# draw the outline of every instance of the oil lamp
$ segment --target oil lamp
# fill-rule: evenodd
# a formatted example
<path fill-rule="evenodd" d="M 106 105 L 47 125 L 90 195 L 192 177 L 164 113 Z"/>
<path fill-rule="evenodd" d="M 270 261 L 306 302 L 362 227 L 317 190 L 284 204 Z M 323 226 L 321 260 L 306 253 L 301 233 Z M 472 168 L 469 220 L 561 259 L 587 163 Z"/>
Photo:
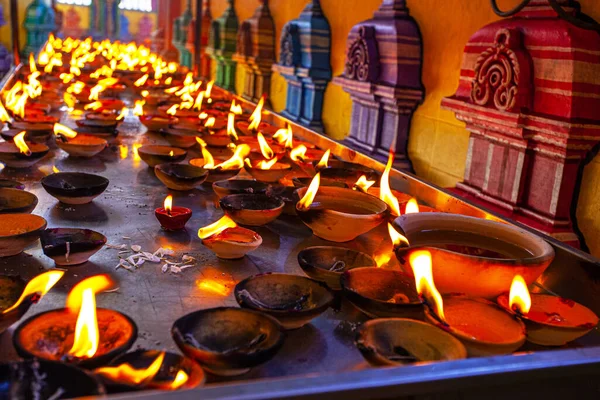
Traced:
<path fill-rule="evenodd" d="M 262 110 L 264 106 L 266 98 L 266 95 L 263 95 L 257 104 L 256 108 L 251 115 L 248 121 L 240 121 L 236 123 L 236 128 L 240 130 L 243 134 L 247 136 L 251 136 L 259 132 L 263 132 L 269 135 L 273 135 L 278 129 L 267 123 L 262 122 Z"/>
<path fill-rule="evenodd" d="M 23 169 L 31 167 L 47 155 L 49 151 L 49 147 L 43 144 L 31 143 L 26 143 L 24 137 L 26 132 L 22 131 L 14 137 L 13 143 L 5 142 L 0 143 L 0 162 L 6 165 L 6 167 L 18 169 Z"/>
<path fill-rule="evenodd" d="M 282 214 L 284 206 L 284 201 L 279 198 L 265 194 L 234 194 L 228 195 L 220 199 L 219 203 L 222 210 L 232 219 L 237 223 L 244 225 L 255 226 L 263 226 L 277 219 Z"/>
<path fill-rule="evenodd" d="M 206 147 L 206 143 L 201 139 L 197 138 L 198 142 L 201 146 L 203 158 L 198 158 L 188 161 L 191 165 L 209 170 L 209 175 L 205 182 L 213 183 L 217 181 L 228 179 L 238 175 L 244 165 L 244 159 L 250 152 L 249 146 L 241 144 L 235 147 L 234 154 L 228 159 L 219 163 L 216 162 L 211 154 Z"/>
<path fill-rule="evenodd" d="M 171 126 L 179 123 L 179 118 L 169 115 L 165 116 L 159 115 L 144 115 L 142 114 L 139 118 L 140 122 L 150 131 L 158 132 L 162 129 L 167 129 Z M 135 115 L 139 114 L 134 111 Z"/>
<path fill-rule="evenodd" d="M 198 167 L 191 165 L 172 163 L 158 164 L 154 169 L 156 177 L 168 188 L 172 190 L 183 191 L 189 191 L 201 185 L 206 179 L 208 175 L 208 170 L 203 168 Z"/>
<path fill-rule="evenodd" d="M 16 214 L 5 214 L 1 216 L 2 222 L 0 225 L 0 257 L 7 257 L 19 254 L 27 247 L 37 241 L 41 233 L 46 227 L 47 223 L 45 219 L 37 215 L 18 213 Z"/>
<path fill-rule="evenodd" d="M 261 182 L 274 183 L 278 182 L 292 171 L 292 166 L 289 164 L 281 162 L 280 163 L 276 157 L 269 160 L 261 160 L 257 162 L 253 162 L 248 158 L 246 158 L 244 163 L 245 169 L 252 177 Z"/>
<path fill-rule="evenodd" d="M 203 245 L 212 250 L 219 258 L 226 259 L 238 259 L 244 257 L 246 253 L 254 250 L 262 244 L 262 237 L 253 231 L 239 226 L 228 216 L 224 216 L 219 220 L 214 223 L 199 229 L 198 236 L 202 241 Z"/>
<path fill-rule="evenodd" d="M 129 349 L 137 337 L 137 328 L 133 320 L 118 311 L 96 307 L 96 294 L 111 288 L 115 285 L 107 274 L 90 276 L 74 286 L 67 297 L 66 308 L 52 310 L 38 314 L 20 324 L 13 334 L 13 344 L 19 355 L 25 358 L 38 358 L 57 361 L 59 360 L 86 368 L 95 368 L 108 362 Z"/>
<path fill-rule="evenodd" d="M 41 299 L 61 278 L 65 271 L 53 270 L 41 274 L 33 278 L 27 284 L 17 276 L 0 275 L 0 334 L 21 318 L 28 310 L 31 305 L 38 303 Z"/>
<path fill-rule="evenodd" d="M 137 150 L 140 157 L 149 167 L 153 168 L 157 165 L 167 163 L 174 163 L 182 161 L 186 158 L 187 154 L 185 150 L 174 147 L 155 145 L 146 145 L 141 147 Z"/>
<path fill-rule="evenodd" d="M 231 143 L 232 131 L 237 138 L 237 135 L 233 126 L 233 122 L 229 122 L 230 117 L 228 117 L 228 123 L 225 125 L 218 123 L 215 117 L 209 117 L 204 123 L 200 130 L 203 134 L 203 139 L 210 147 L 227 147 Z"/>
<path fill-rule="evenodd" d="M 431 253 L 425 250 L 420 250 L 410 253 L 410 263 L 415 279 L 416 288 L 423 303 L 427 305 L 425 312 L 427 320 L 431 323 L 450 333 L 462 342 L 470 356 L 484 356 L 508 354 L 513 352 L 522 346 L 525 341 L 525 327 L 522 322 L 514 318 L 496 304 L 480 298 L 472 298 L 462 295 L 449 295 L 442 297 L 435 286 L 433 278 Z"/>
<path fill-rule="evenodd" d="M 234 194 L 266 194 L 270 187 L 268 184 L 254 180 L 242 179 L 231 179 L 227 180 L 215 181 L 212 185 L 214 191 L 220 199 L 226 196 Z"/>
<path fill-rule="evenodd" d="M 41 183 L 46 192 L 64 204 L 69 204 L 76 205 L 87 204 L 91 202 L 105 191 L 109 184 L 109 180 L 103 176 L 92 174 L 76 172 L 56 172 L 43 178 Z"/>
<path fill-rule="evenodd" d="M 163 207 L 157 208 L 155 211 L 155 215 L 164 230 L 169 231 L 175 231 L 184 229 L 185 225 L 192 215 L 192 210 L 188 208 L 173 206 L 173 199 L 171 195 L 169 195 L 165 198 Z"/>
<path fill-rule="evenodd" d="M 4 187 L 0 187 L 0 214 L 30 213 L 34 210 L 38 203 L 38 198 L 32 193 L 20 189 Z"/>
<path fill-rule="evenodd" d="M 308 188 L 300 188 L 297 192 L 301 199 L 296 206 L 297 214 L 306 225 L 313 230 L 313 234 L 326 240 L 337 242 L 346 242 L 354 239 L 360 235 L 368 232 L 388 218 L 388 208 L 385 202 L 370 195 L 353 190 L 334 187 L 320 187 L 320 173 L 317 173 Z"/>
<path fill-rule="evenodd" d="M 57 265 L 64 266 L 74 266 L 82 264 L 86 262 L 107 243 L 107 238 L 102 234 L 93 230 L 78 228 L 54 228 L 45 230 L 40 234 L 40 239 L 43 251 L 45 255 L 53 260 Z"/>
<path fill-rule="evenodd" d="M 552 295 L 536 293 L 530 294 L 525 281 L 521 275 L 515 275 L 509 292 L 498 297 L 497 301 L 499 305 L 509 312 L 516 315 L 524 322 L 527 329 L 527 340 L 533 343 L 546 346 L 560 346 L 575 340 L 584 335 L 597 326 L 599 320 L 596 314 L 586 307 L 571 300 Z"/>
<path fill-rule="evenodd" d="M 54 125 L 54 132 L 57 138 L 56 142 L 59 147 L 71 156 L 76 157 L 89 158 L 98 154 L 108 146 L 108 142 L 102 138 L 86 135 L 78 135 L 78 133 L 71 129 L 61 124 L 58 123 Z"/>

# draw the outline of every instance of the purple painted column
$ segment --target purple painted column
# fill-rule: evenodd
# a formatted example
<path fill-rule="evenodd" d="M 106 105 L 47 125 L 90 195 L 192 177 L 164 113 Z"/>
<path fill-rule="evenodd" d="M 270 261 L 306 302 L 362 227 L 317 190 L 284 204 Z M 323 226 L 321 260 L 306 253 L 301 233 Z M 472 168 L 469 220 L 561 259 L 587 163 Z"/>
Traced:
<path fill-rule="evenodd" d="M 424 89 L 421 82 L 422 42 L 418 25 L 411 16 L 404 0 L 384 0 L 372 19 L 359 23 L 353 27 L 348 37 L 348 41 L 345 70 L 342 76 L 334 78 L 334 83 L 338 84 L 351 95 L 353 103 L 351 127 L 350 134 L 346 141 L 350 146 L 371 154 L 377 158 L 386 158 L 391 146 L 395 151 L 395 166 L 405 169 L 412 169 L 407 156 L 407 145 L 411 119 L 414 111 L 424 98 Z"/>

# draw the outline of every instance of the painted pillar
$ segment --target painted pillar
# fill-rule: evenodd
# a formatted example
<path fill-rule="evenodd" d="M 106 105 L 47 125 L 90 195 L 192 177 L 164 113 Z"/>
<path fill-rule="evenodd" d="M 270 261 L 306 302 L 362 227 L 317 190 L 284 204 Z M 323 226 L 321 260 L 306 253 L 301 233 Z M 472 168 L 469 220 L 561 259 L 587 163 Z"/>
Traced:
<path fill-rule="evenodd" d="M 413 170 L 407 155 L 408 136 L 413 112 L 424 99 L 424 88 L 421 82 L 422 58 L 422 41 L 418 25 L 410 15 L 405 0 L 385 0 L 371 19 L 361 22 L 353 27 L 348 37 L 346 64 L 343 75 L 334 79 L 334 83 L 338 84 L 350 94 L 353 102 L 350 134 L 346 140 L 350 146 L 381 159 L 386 159 L 390 148 L 395 152 L 394 166 L 408 170 Z"/>
<path fill-rule="evenodd" d="M 192 67 L 192 53 L 187 47 L 191 35 L 193 42 L 194 29 L 192 29 L 193 25 L 193 20 L 191 0 L 188 0 L 186 8 L 181 16 L 175 19 L 173 26 L 173 46 L 179 51 L 179 61 L 180 65 L 190 68 Z"/>
<path fill-rule="evenodd" d="M 566 8 L 567 1 L 547 0 L 531 0 L 522 9 L 504 14 L 515 16 L 485 26 L 470 38 L 465 48 L 458 90 L 454 96 L 442 100 L 442 106 L 456 113 L 457 119 L 465 122 L 470 136 L 464 181 L 456 186 L 459 193 L 566 242 L 577 245 L 578 241 L 577 230 L 574 225 L 577 188 L 581 179 L 584 159 L 600 141 L 600 58 L 600 36 L 597 31 L 583 29 L 600 27 L 576 8 Z"/>
<path fill-rule="evenodd" d="M 26 42 L 25 47 L 23 50 L 23 55 L 27 56 L 31 53 L 37 53 L 45 43 L 50 33 L 55 31 L 55 15 L 53 9 L 42 0 L 33 0 L 26 9 L 23 25 L 26 31 Z"/>
<path fill-rule="evenodd" d="M 268 0 L 262 0 L 252 17 L 242 23 L 239 30 L 237 40 L 237 51 L 232 57 L 245 70 L 245 81 L 244 90 L 242 95 L 245 99 L 256 102 L 260 99 L 262 95 L 270 93 L 271 75 L 272 66 L 275 61 L 275 25 L 268 6 Z"/>
<path fill-rule="evenodd" d="M 196 54 L 199 65 L 197 69 L 199 76 L 204 79 L 209 79 L 211 71 L 211 57 L 207 54 L 206 49 L 209 43 L 209 38 L 212 21 L 212 16 L 210 6 L 210 0 L 202 0 L 202 20 L 200 28 L 200 32 L 201 34 L 199 43 L 200 45 L 199 54 Z M 199 30 L 196 26 L 196 32 Z"/>
<path fill-rule="evenodd" d="M 90 7 L 90 29 L 92 37 L 98 40 L 102 40 L 106 38 L 112 39 L 114 40 L 120 38 L 121 13 L 119 6 L 120 0 L 92 0 Z"/>
<path fill-rule="evenodd" d="M 298 18 L 287 23 L 283 28 L 280 39 L 280 47 L 279 62 L 271 68 L 282 75 L 287 82 L 288 87 L 286 107 L 282 114 L 287 118 L 295 121 L 317 131 L 323 132 L 322 113 L 324 93 L 332 74 L 330 61 L 331 35 L 330 25 L 321 8 L 319 0 L 312 0 L 302 12 Z"/>
<path fill-rule="evenodd" d="M 171 0 L 158 0 L 157 27 L 151 40 L 152 50 L 167 60 L 174 61 L 177 59 L 178 55 L 177 49 L 172 45 L 173 37 L 173 25 L 172 21 L 177 17 L 181 15 L 181 1 Z"/>
<path fill-rule="evenodd" d="M 232 58 L 236 50 L 238 25 L 238 19 L 234 7 L 234 0 L 228 0 L 228 6 L 222 16 L 212 22 L 209 42 L 206 51 L 217 64 L 216 75 L 216 84 L 225 89 L 231 91 L 235 91 L 235 85 L 236 63 Z"/>

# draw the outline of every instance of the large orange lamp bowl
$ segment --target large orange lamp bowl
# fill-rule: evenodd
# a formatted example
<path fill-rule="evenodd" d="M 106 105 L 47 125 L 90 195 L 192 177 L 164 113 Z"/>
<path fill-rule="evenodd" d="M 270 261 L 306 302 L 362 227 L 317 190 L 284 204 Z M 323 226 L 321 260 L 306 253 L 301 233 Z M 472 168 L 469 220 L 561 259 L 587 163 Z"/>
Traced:
<path fill-rule="evenodd" d="M 436 286 L 441 293 L 462 293 L 472 297 L 494 299 L 509 288 L 516 273 L 523 276 L 528 285 L 533 283 L 544 271 L 554 258 L 554 250 L 546 241 L 518 227 L 483 219 L 452 214 L 424 212 L 404 215 L 396 219 L 392 225 L 407 238 L 410 247 L 396 247 L 396 256 L 407 272 L 412 273 L 408 265 L 408 256 L 416 250 L 425 249 L 431 253 L 433 266 L 433 275 Z"/>

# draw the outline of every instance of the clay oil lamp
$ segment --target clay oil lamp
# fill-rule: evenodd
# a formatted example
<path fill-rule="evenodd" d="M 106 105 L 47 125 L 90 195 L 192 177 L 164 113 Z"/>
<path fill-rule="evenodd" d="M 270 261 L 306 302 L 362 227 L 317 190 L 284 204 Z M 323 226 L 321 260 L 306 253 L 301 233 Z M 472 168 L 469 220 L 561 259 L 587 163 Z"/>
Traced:
<path fill-rule="evenodd" d="M 234 153 L 229 159 L 219 163 L 214 159 L 211 153 L 207 150 L 205 142 L 201 139 L 197 138 L 201 148 L 203 158 L 197 158 L 189 161 L 190 165 L 203 168 L 209 170 L 209 174 L 205 182 L 211 183 L 232 178 L 238 175 L 244 164 L 243 160 L 250 152 L 249 147 L 245 145 L 236 146 Z"/>
<path fill-rule="evenodd" d="M 174 147 L 155 145 L 144 145 L 137 150 L 140 157 L 149 167 L 153 168 L 157 165 L 167 163 L 176 163 L 184 160 L 188 153 L 184 150 Z"/>
<path fill-rule="evenodd" d="M 346 248 L 329 246 L 317 246 L 306 248 L 298 253 L 297 259 L 299 264 L 304 272 L 310 277 L 316 280 L 323 282 L 333 290 L 341 290 L 341 284 L 340 280 L 343 273 L 354 268 L 367 267 L 377 267 L 375 260 L 367 254 Z"/>
<path fill-rule="evenodd" d="M 139 117 L 141 123 L 150 131 L 154 131 L 158 132 L 162 129 L 168 129 L 172 125 L 176 125 L 180 120 L 176 117 L 168 115 L 165 116 L 161 115 L 144 115 Z"/>
<path fill-rule="evenodd" d="M 55 309 L 38 314 L 22 322 L 13 334 L 13 345 L 20 356 L 27 359 L 36 358 L 53 361 L 60 361 L 77 365 L 84 368 L 96 368 L 107 363 L 130 348 L 137 338 L 137 327 L 131 318 L 115 310 L 100 308 L 96 308 L 96 294 L 113 288 L 114 284 L 107 274 L 87 278 L 75 285 L 66 298 L 66 308 Z"/>
<path fill-rule="evenodd" d="M 116 130 L 119 123 L 119 121 L 113 120 L 91 119 L 77 119 L 76 123 L 79 127 L 86 128 L 91 131 L 97 132 L 99 133 L 108 131 L 112 131 Z"/>
<path fill-rule="evenodd" d="M 101 397 L 105 395 L 105 388 L 96 378 L 76 367 L 62 363 L 39 360 L 29 360 L 10 363 L 0 364 L 0 398 L 51 400 L 62 398 Z"/>
<path fill-rule="evenodd" d="M 41 183 L 44 189 L 52 196 L 64 204 L 79 205 L 84 204 L 88 204 L 105 191 L 109 184 L 109 180 L 101 176 L 92 174 L 76 172 L 59 172 L 47 176 L 42 179 Z"/>
<path fill-rule="evenodd" d="M 236 376 L 246 373 L 252 368 L 266 362 L 275 356 L 283 344 L 285 337 L 283 329 L 276 319 L 266 314 L 247 309 L 231 308 L 222 307 L 197 311 L 186 315 L 174 322 L 172 329 L 172 335 L 175 342 L 183 353 L 197 362 L 207 371 L 215 375 L 226 376 Z"/>
<path fill-rule="evenodd" d="M 276 273 L 267 273 L 250 277 L 237 284 L 234 291 L 237 302 L 243 308 L 247 308 L 262 312 L 276 318 L 285 329 L 297 329 L 305 325 L 328 309 L 334 299 L 334 295 L 328 287 L 321 282 L 308 278 L 296 275 Z"/>
<path fill-rule="evenodd" d="M 586 307 L 571 300 L 552 295 L 536 293 L 530 294 L 524 279 L 520 276 L 516 275 L 511 285 L 510 292 L 502 295 L 497 299 L 498 304 L 509 312 L 515 315 L 524 322 L 527 330 L 527 341 L 544 346 L 560 346 L 573 341 L 585 335 L 597 326 L 599 320 L 596 314 Z"/>
<path fill-rule="evenodd" d="M 43 144 L 47 142 L 52 135 L 51 131 L 45 130 L 26 130 L 24 138 L 26 142 L 37 143 Z M 15 136 L 22 132 L 24 130 L 14 129 L 8 129 L 0 132 L 0 136 L 7 142 L 13 142 Z"/>
<path fill-rule="evenodd" d="M 187 129 L 166 128 L 168 129 L 161 129 L 160 132 L 161 136 L 165 138 L 171 146 L 181 148 L 187 149 L 193 147 L 197 143 L 196 138 L 199 134 L 198 131 Z"/>
<path fill-rule="evenodd" d="M 181 104 L 173 104 L 171 105 L 162 105 L 157 108 L 158 115 L 163 116 L 173 116 L 179 118 L 198 118 L 198 112 L 190 108 L 190 109 L 182 107 Z"/>
<path fill-rule="evenodd" d="M 45 255 L 53 260 L 58 266 L 73 266 L 83 264 L 106 244 L 107 238 L 102 234 L 93 230 L 77 228 L 53 228 L 42 231 L 40 237 L 42 249 Z"/>
<path fill-rule="evenodd" d="M 341 286 L 345 297 L 355 306 L 367 315 L 373 318 L 382 318 L 395 317 L 402 318 L 423 319 L 424 313 L 424 308 L 415 287 L 414 278 L 399 271 L 387 269 L 368 267 L 361 267 L 345 271 L 341 277 Z"/>
<path fill-rule="evenodd" d="M 240 121 L 236 123 L 236 127 L 243 135 L 250 136 L 256 135 L 257 133 L 262 132 L 270 136 L 271 136 L 277 132 L 278 128 L 271 125 L 262 121 L 262 110 L 264 106 L 266 98 L 266 95 L 263 95 L 257 104 L 256 108 L 251 115 L 248 121 Z"/>
<path fill-rule="evenodd" d="M 0 163 L 3 163 L 7 168 L 24 169 L 31 167 L 47 155 L 49 151 L 49 147 L 43 144 L 31 143 L 26 143 L 24 139 L 25 131 L 22 131 L 14 137 L 14 143 L 4 142 L 0 143 Z"/>
<path fill-rule="evenodd" d="M 0 334 L 1 334 L 24 315 L 29 309 L 32 304 L 38 303 L 41 299 L 56 283 L 63 275 L 65 271 L 53 270 L 41 274 L 35 277 L 26 284 L 19 276 L 14 276 L 0 275 Z"/>
<path fill-rule="evenodd" d="M 352 187 L 359 178 L 364 175 L 367 180 L 378 180 L 379 176 L 376 171 L 363 165 L 349 162 L 329 159 L 330 151 L 328 150 L 318 162 L 314 160 L 313 165 L 316 172 L 320 172 L 322 177 L 346 183 L 347 187 Z"/>
<path fill-rule="evenodd" d="M 443 293 L 463 293 L 471 297 L 479 297 L 494 299 L 510 287 L 513 277 L 517 274 L 522 275 L 528 284 L 533 283 L 544 271 L 554 258 L 554 249 L 544 240 L 520 228 L 506 224 L 483 219 L 448 213 L 425 213 L 404 214 L 393 222 L 394 227 L 407 238 L 410 245 L 397 247 L 395 253 L 401 265 L 407 265 L 407 256 L 415 249 L 426 249 L 431 253 L 433 260 L 434 276 L 437 288 Z"/>
<path fill-rule="evenodd" d="M 355 343 L 365 359 L 373 366 L 399 366 L 422 362 L 432 362 L 458 360 L 467 358 L 467 352 L 463 344 L 453 336 L 427 323 L 403 318 L 385 318 L 366 321 L 361 326 L 358 331 Z"/>
<path fill-rule="evenodd" d="M 515 351 L 524 344 L 526 337 L 524 324 L 496 304 L 484 299 L 469 297 L 459 294 L 453 294 L 442 297 L 435 285 L 432 270 L 432 260 L 431 253 L 426 250 L 411 251 L 409 262 L 415 278 L 416 287 L 422 302 L 426 304 L 425 310 L 426 320 L 451 334 L 461 341 L 467 350 L 469 356 L 485 356 L 509 354 Z"/>
<path fill-rule="evenodd" d="M 0 217 L 2 221 L 0 225 L 0 257 L 7 257 L 19 254 L 27 247 L 37 241 L 41 232 L 45 229 L 47 224 L 45 219 L 39 216 L 30 214 L 24 214 L 4 214 Z"/>
<path fill-rule="evenodd" d="M 325 187 L 331 187 L 348 188 L 346 183 L 331 179 L 326 179 L 321 177 L 320 182 L 320 186 Z M 313 178 L 309 177 L 296 177 L 292 179 L 292 182 L 296 188 L 308 187 L 312 181 Z"/>
<path fill-rule="evenodd" d="M 247 253 L 256 249 L 262 244 L 262 237 L 252 230 L 240 227 L 228 216 L 224 216 L 219 220 L 214 223 L 199 229 L 198 234 L 199 238 L 202 239 L 202 244 L 213 251 L 217 257 L 224 259 L 239 259 L 244 257 Z"/>
<path fill-rule="evenodd" d="M 78 133 L 63 125 L 59 124 L 55 124 L 54 128 L 54 132 L 57 138 L 56 142 L 59 147 L 73 157 L 89 158 L 93 157 L 105 149 L 108 145 L 107 141 L 98 137 L 86 135 L 78 135 Z"/>
<path fill-rule="evenodd" d="M 139 390 L 164 390 L 169 391 L 181 389 L 190 389 L 204 385 L 205 379 L 205 374 L 201 367 L 191 359 L 175 353 L 152 350 L 136 350 L 122 355 L 105 366 L 94 370 L 94 374 L 102 380 L 110 392 L 119 392 Z"/>
<path fill-rule="evenodd" d="M 155 165 L 154 171 L 157 177 L 167 188 L 178 191 L 189 191 L 201 185 L 206 179 L 208 175 L 208 170 L 191 165 L 171 163 Z"/>
<path fill-rule="evenodd" d="M 252 226 L 263 226 L 273 221 L 279 217 L 283 211 L 284 203 L 281 199 L 264 194 L 233 194 L 221 198 L 219 202 L 221 209 L 232 219 L 238 224 Z"/>
<path fill-rule="evenodd" d="M 281 162 L 280 163 L 276 157 L 269 160 L 261 160 L 257 162 L 252 162 L 248 157 L 245 161 L 245 170 L 254 178 L 259 181 L 270 183 L 275 183 L 282 179 L 292 171 L 292 166 L 289 164 Z"/>
<path fill-rule="evenodd" d="M 388 206 L 382 201 L 370 195 L 353 190 L 334 187 L 319 187 L 320 173 L 316 174 L 308 188 L 300 188 L 297 192 L 301 199 L 296 206 L 297 213 L 301 220 L 312 230 L 314 235 L 326 240 L 336 242 L 345 242 L 350 241 L 376 227 L 386 220 L 388 216 Z"/>
<path fill-rule="evenodd" d="M 208 118 L 203 129 L 203 139 L 207 144 L 208 146 L 215 147 L 227 147 L 233 142 L 239 141 L 239 136 L 234 124 L 235 115 L 229 112 L 227 119 L 227 125 L 225 129 L 218 130 L 214 119 Z"/>
<path fill-rule="evenodd" d="M 168 195 L 164 201 L 163 207 L 160 207 L 155 210 L 155 215 L 162 228 L 167 231 L 174 231 L 183 230 L 186 224 L 192 215 L 192 210 L 184 207 L 173 206 L 173 199 L 171 195 Z"/>
<path fill-rule="evenodd" d="M 230 180 L 224 180 L 215 182 L 211 185 L 214 191 L 220 199 L 226 196 L 236 194 L 266 194 L 270 186 L 265 183 L 253 180 L 243 179 L 232 179 Z"/>
<path fill-rule="evenodd" d="M 25 189 L 25 185 L 23 183 L 16 181 L 8 179 L 0 179 L 0 188 L 11 188 L 15 189 L 24 190 Z"/>
<path fill-rule="evenodd" d="M 272 185 L 267 193 L 271 196 L 279 199 L 284 202 L 283 214 L 288 215 L 297 215 L 296 210 L 296 205 L 300 198 L 298 197 L 296 188 L 294 186 Z"/>
<path fill-rule="evenodd" d="M 38 198 L 32 193 L 22 190 L 11 188 L 0 188 L 0 214 L 30 213 L 34 210 L 38 203 Z"/>
<path fill-rule="evenodd" d="M 226 115 L 218 119 L 213 115 L 208 115 L 207 113 L 207 118 L 202 122 L 200 127 L 198 128 L 200 132 L 206 135 L 214 136 L 216 133 L 221 131 L 227 128 L 227 119 Z M 213 147 L 222 147 L 227 146 L 228 143 L 219 145 Z M 209 143 L 210 147 L 214 145 Z M 225 135 L 227 132 L 225 130 Z"/>

